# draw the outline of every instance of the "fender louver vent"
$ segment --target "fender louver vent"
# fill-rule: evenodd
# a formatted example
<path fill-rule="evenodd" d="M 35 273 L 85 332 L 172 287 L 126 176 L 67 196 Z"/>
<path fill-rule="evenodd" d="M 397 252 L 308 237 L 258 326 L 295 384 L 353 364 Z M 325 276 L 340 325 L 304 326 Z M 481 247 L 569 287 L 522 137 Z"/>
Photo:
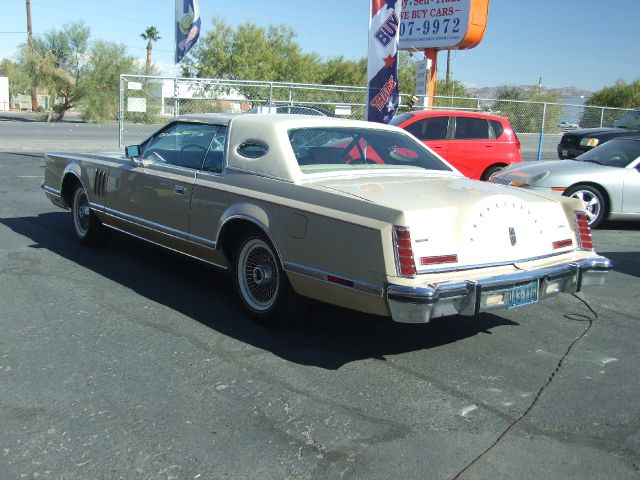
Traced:
<path fill-rule="evenodd" d="M 94 188 L 94 193 L 98 196 L 104 196 L 106 189 L 107 173 L 105 170 L 97 168 L 95 175 Z"/>

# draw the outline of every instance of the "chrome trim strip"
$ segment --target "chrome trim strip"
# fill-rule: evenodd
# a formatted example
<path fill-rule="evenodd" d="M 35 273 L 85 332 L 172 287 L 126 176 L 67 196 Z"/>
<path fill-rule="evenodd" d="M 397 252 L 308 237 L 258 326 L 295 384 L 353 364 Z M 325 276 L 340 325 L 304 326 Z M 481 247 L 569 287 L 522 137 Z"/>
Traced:
<path fill-rule="evenodd" d="M 90 203 L 90 207 L 98 210 L 102 209 L 108 215 L 160 233 L 166 234 L 201 246 L 214 249 L 216 248 L 216 242 L 208 239 L 166 226 L 128 214 L 94 203 Z"/>
<path fill-rule="evenodd" d="M 464 271 L 474 269 L 478 269 L 503 266 L 540 260 L 570 253 L 578 250 L 574 248 L 575 249 L 560 252 L 556 252 L 539 256 L 524 259 L 512 260 L 501 262 L 495 262 L 482 264 L 468 265 L 464 265 L 445 268 L 417 270 L 418 275 L 426 274 L 441 273 Z"/>
<path fill-rule="evenodd" d="M 45 192 L 57 197 L 61 197 L 61 191 L 47 185 L 43 183 L 41 187 Z"/>
<path fill-rule="evenodd" d="M 185 240 L 188 240 L 189 234 L 186 232 L 163 225 L 132 215 L 109 208 L 105 206 L 104 212 L 109 215 L 141 226 Z"/>
<path fill-rule="evenodd" d="M 90 209 L 91 208 L 95 210 L 102 211 L 106 210 L 104 205 L 93 202 L 89 202 Z"/>
<path fill-rule="evenodd" d="M 288 272 L 299 274 L 313 279 L 322 281 L 329 284 L 351 289 L 379 297 L 383 297 L 384 293 L 384 289 L 382 285 L 378 285 L 368 282 L 354 279 L 337 274 L 324 271 L 305 266 L 291 262 L 283 263 L 283 269 Z M 353 282 L 353 287 L 351 287 L 337 283 L 328 281 L 327 276 L 332 275 Z"/>
<path fill-rule="evenodd" d="M 156 242 L 144 237 L 140 236 L 118 227 L 112 225 L 107 223 L 102 223 L 107 227 L 125 234 L 135 238 L 146 242 L 166 249 L 174 252 L 194 259 L 213 266 L 221 270 L 226 271 L 228 270 L 228 267 L 222 266 L 212 262 L 190 254 L 184 252 L 167 246 L 163 244 Z"/>
<path fill-rule="evenodd" d="M 189 234 L 189 241 L 208 248 L 215 249 L 217 244 L 216 241 L 210 240 L 206 238 L 191 234 Z"/>

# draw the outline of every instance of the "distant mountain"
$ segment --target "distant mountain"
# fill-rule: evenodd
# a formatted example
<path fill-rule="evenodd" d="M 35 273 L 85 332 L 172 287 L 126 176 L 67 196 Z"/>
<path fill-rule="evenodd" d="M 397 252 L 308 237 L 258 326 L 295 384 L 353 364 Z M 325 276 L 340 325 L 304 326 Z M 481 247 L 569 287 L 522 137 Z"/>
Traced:
<path fill-rule="evenodd" d="M 559 93 L 562 98 L 574 98 L 583 97 L 586 99 L 590 97 L 593 93 L 593 92 L 575 87 L 551 88 L 542 87 L 542 92 L 548 92 Z M 466 88 L 470 96 L 476 98 L 483 98 L 492 99 L 496 98 L 501 87 L 481 87 L 477 88 Z M 518 85 L 514 87 L 524 92 L 538 89 L 538 85 Z"/>

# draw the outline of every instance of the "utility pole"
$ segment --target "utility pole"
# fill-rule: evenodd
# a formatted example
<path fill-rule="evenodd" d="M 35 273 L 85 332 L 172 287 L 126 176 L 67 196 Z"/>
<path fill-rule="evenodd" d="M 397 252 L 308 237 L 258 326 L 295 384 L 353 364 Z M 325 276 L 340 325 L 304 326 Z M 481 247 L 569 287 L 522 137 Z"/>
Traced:
<path fill-rule="evenodd" d="M 33 62 L 33 54 L 34 56 L 32 37 L 32 26 L 31 17 L 30 0 L 26 0 L 27 20 L 28 44 L 29 50 L 29 54 L 32 58 L 29 60 Z M 37 112 L 39 109 L 36 88 L 34 85 L 31 90 L 31 94 L 32 112 Z"/>
<path fill-rule="evenodd" d="M 446 77 L 446 81 L 447 85 L 449 84 L 450 80 L 451 59 L 451 50 L 447 50 L 447 58 Z"/>

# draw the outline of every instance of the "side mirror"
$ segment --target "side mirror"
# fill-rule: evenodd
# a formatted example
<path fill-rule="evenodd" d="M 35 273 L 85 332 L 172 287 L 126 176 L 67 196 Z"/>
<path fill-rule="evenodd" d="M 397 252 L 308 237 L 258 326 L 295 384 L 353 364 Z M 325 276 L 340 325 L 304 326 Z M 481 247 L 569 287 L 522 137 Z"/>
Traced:
<path fill-rule="evenodd" d="M 125 147 L 125 154 L 127 158 L 136 158 L 140 156 L 140 146 L 138 145 L 131 145 Z"/>

